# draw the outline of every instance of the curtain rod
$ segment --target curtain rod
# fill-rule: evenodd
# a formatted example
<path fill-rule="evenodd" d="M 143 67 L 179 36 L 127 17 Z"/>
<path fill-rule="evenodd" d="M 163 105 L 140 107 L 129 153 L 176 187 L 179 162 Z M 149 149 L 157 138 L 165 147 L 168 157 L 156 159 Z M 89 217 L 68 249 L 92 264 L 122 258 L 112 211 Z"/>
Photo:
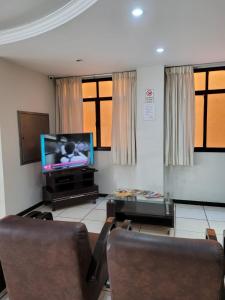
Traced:
<path fill-rule="evenodd" d="M 87 78 L 92 78 L 103 77 L 107 77 L 112 76 L 112 73 L 105 73 L 103 74 L 86 75 L 76 75 L 66 76 L 62 76 L 58 77 L 53 75 L 52 76 L 48 76 L 53 78 L 55 79 L 59 79 L 70 78 L 76 77 Z"/>
<path fill-rule="evenodd" d="M 191 64 L 179 65 L 175 65 L 170 66 L 168 65 L 164 67 L 166 68 L 178 67 L 193 66 L 195 68 L 204 68 L 208 66 L 209 67 L 216 67 L 225 66 L 225 62 L 216 62 L 214 63 L 209 63 L 195 64 Z"/>
<path fill-rule="evenodd" d="M 59 76 L 59 77 L 52 75 L 47 76 L 52 79 L 62 79 L 67 78 L 80 77 L 84 79 L 87 78 L 92 79 L 90 78 L 94 78 L 103 77 L 101 78 L 107 77 L 111 77 L 112 75 L 112 73 L 102 73 L 104 74 L 99 74 L 83 75 L 77 75 L 63 76 Z M 127 72 L 132 72 L 137 70 L 130 70 L 128 71 L 123 71 L 120 73 Z"/>

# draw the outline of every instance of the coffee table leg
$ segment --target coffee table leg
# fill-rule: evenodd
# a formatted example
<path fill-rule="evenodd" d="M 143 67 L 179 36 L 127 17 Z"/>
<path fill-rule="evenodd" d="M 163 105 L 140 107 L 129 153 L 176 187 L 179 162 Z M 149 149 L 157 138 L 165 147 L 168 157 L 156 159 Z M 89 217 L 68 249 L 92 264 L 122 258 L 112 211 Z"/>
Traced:
<path fill-rule="evenodd" d="M 116 209 L 115 209 L 116 207 L 115 202 L 112 200 L 108 200 L 107 205 L 107 218 L 112 217 L 116 217 Z"/>

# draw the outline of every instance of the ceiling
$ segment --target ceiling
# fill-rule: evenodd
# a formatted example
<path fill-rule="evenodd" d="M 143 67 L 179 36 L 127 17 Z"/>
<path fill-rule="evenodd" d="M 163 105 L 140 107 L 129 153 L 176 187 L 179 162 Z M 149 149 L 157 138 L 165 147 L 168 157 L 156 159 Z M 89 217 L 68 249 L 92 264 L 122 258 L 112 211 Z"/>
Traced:
<path fill-rule="evenodd" d="M 6 58 L 33 69 L 49 75 L 62 76 L 67 75 L 82 75 L 108 73 L 115 71 L 131 70 L 141 66 L 147 66 L 159 64 L 165 65 L 198 64 L 225 61 L 225 0 L 219 0 L 121 0 L 98 0 L 95 4 L 71 21 L 55 29 L 38 36 L 18 42 L 0 46 L 0 57 Z M 48 2 L 47 14 L 52 10 L 64 4 L 68 1 L 58 0 L 39 1 L 31 0 L 10 0 L 15 4 L 13 12 L 8 5 L 3 5 L 6 1 L 0 0 L 1 9 L 0 18 L 0 24 L 4 27 L 11 27 L 25 22 L 29 22 L 46 14 L 42 7 Z M 136 6 L 143 7 L 144 13 L 140 18 L 135 18 L 131 15 L 131 11 Z M 164 53 L 159 54 L 155 51 L 157 47 L 165 48 Z M 84 61 L 79 63 L 75 60 L 80 58 Z"/>
<path fill-rule="evenodd" d="M 20 26 L 33 21 L 50 14 L 64 5 L 70 1 L 70 0 L 31 0 L 10 0 L 4 1 L 6 0 L 0 0 L 0 8 L 1 6 L 0 15 L 0 29 L 2 30 L 12 28 L 16 26 Z"/>

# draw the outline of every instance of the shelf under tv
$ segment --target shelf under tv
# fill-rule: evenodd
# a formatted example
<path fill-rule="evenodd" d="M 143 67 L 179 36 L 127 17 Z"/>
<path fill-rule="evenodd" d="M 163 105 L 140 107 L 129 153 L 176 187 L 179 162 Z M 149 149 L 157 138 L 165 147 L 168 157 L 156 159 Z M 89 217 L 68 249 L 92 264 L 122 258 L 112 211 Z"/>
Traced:
<path fill-rule="evenodd" d="M 46 178 L 46 185 L 43 189 L 43 198 L 46 204 L 50 205 L 53 211 L 54 210 L 82 203 L 82 202 L 93 201 L 95 202 L 99 195 L 98 186 L 94 184 L 94 173 L 98 170 L 91 168 L 76 168 L 72 169 L 69 169 L 51 172 L 45 174 Z"/>

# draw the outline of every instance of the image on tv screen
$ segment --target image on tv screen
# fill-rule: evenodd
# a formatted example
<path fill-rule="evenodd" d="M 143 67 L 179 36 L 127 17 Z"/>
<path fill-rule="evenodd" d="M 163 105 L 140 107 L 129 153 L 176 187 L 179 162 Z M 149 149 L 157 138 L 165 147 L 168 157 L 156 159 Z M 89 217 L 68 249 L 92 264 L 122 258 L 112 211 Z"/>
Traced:
<path fill-rule="evenodd" d="M 43 172 L 48 172 L 65 169 L 72 168 L 87 166 L 92 165 L 94 162 L 93 140 L 92 133 L 82 133 L 80 134 L 61 134 L 51 135 L 47 134 L 45 135 L 41 135 L 41 146 L 42 168 Z"/>

